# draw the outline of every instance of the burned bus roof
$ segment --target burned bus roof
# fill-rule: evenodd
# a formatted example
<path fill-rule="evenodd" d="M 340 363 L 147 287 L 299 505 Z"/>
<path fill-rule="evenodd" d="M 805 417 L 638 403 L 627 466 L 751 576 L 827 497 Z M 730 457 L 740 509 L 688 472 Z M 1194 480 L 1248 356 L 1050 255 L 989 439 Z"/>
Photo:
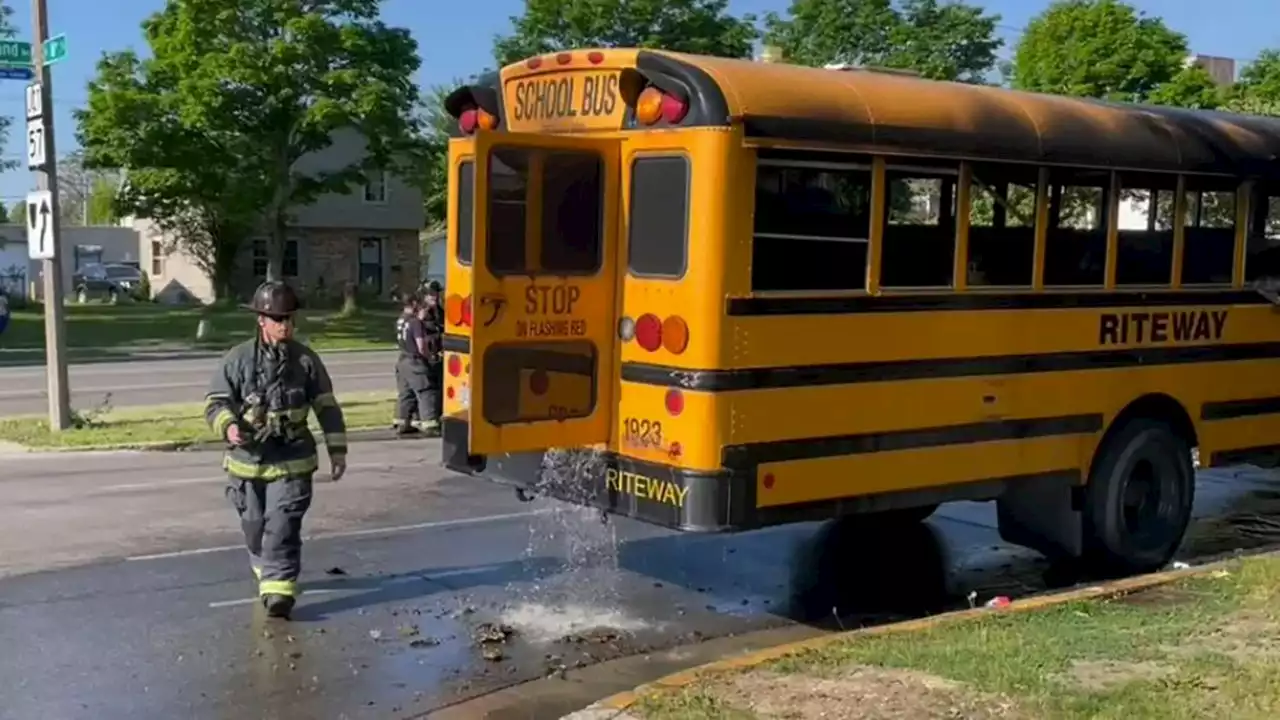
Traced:
<path fill-rule="evenodd" d="M 1225 174 L 1280 179 L 1280 119 L 1216 112 L 1107 102 L 951 82 L 933 81 L 899 74 L 862 70 L 837 70 L 643 50 L 636 57 L 637 68 L 676 76 L 705 107 L 725 107 L 724 123 L 740 122 L 748 139 L 805 141 L 882 150 L 1043 164 L 1158 171 Z"/>

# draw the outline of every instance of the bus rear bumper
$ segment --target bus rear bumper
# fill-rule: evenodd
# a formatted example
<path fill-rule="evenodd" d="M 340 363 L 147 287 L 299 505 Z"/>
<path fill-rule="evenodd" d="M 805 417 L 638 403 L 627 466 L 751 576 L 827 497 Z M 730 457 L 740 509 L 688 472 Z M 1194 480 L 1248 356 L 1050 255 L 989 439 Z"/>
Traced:
<path fill-rule="evenodd" d="M 545 495 L 574 504 L 596 507 L 605 512 L 633 518 L 648 523 L 689 532 L 728 532 L 752 529 L 751 499 L 729 471 L 694 471 L 605 453 L 596 461 L 581 464 L 579 474 L 557 472 L 558 477 L 544 481 L 544 467 L 548 466 L 548 453 L 536 452 L 481 456 L 470 455 L 468 451 L 468 427 L 465 421 L 447 418 L 442 422 L 442 462 L 450 470 L 512 486 L 528 495 Z"/>

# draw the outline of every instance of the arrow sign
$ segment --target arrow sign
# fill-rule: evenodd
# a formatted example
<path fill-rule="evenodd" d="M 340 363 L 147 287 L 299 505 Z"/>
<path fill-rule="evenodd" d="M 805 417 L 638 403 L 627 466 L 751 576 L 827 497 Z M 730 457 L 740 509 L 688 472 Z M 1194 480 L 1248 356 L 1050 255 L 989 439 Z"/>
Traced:
<path fill-rule="evenodd" d="M 27 240 L 30 259 L 53 259 L 57 249 L 58 241 L 54 234 L 51 218 L 52 212 L 52 194 L 48 191 L 34 191 L 27 195 Z"/>

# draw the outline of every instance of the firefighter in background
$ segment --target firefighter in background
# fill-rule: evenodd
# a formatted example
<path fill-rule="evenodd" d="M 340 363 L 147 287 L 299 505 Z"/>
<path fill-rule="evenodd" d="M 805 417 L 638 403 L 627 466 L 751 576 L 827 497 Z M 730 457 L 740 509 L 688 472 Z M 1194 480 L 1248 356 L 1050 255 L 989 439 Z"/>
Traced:
<path fill-rule="evenodd" d="M 399 430 L 402 435 L 412 433 L 408 419 L 417 414 L 420 429 L 429 434 L 439 433 L 439 420 L 433 423 L 429 400 L 430 371 L 429 364 L 432 351 L 427 327 L 423 320 L 426 301 L 418 301 L 415 314 L 400 326 L 400 333 L 397 339 L 399 354 L 397 362 L 397 378 L 404 383 L 399 393 L 398 416 L 404 421 Z"/>
<path fill-rule="evenodd" d="M 402 351 L 395 364 L 395 378 L 398 396 L 397 400 L 396 417 L 392 426 L 400 436 L 419 433 L 415 421 L 420 419 L 417 395 L 409 377 L 403 372 L 401 360 L 404 355 L 404 340 L 408 324 L 419 322 L 418 315 L 420 300 L 415 294 L 409 294 L 403 300 L 402 314 L 396 319 L 396 334 L 397 342 Z"/>
<path fill-rule="evenodd" d="M 438 434 L 443 410 L 443 339 L 445 324 L 443 308 L 440 303 L 442 288 L 439 282 L 433 280 L 428 285 L 422 300 L 420 315 L 427 336 L 428 358 L 428 385 L 426 401 L 429 415 L 424 416 L 424 424 L 432 425 Z"/>
<path fill-rule="evenodd" d="M 205 417 L 212 430 L 228 442 L 223 466 L 230 478 L 226 493 L 239 515 L 253 572 L 257 576 L 260 600 L 271 617 L 289 618 L 298 593 L 297 582 L 300 572 L 303 517 L 311 505 L 313 477 L 319 466 L 317 443 L 307 424 L 309 412 L 314 411 L 321 427 L 335 482 L 345 474 L 347 450 L 344 417 L 325 366 L 315 351 L 293 339 L 294 317 L 300 304 L 292 288 L 281 282 L 268 281 L 258 288 L 250 305 L 244 307 L 257 313 L 256 337 L 230 349 L 214 373 L 206 400 Z"/>

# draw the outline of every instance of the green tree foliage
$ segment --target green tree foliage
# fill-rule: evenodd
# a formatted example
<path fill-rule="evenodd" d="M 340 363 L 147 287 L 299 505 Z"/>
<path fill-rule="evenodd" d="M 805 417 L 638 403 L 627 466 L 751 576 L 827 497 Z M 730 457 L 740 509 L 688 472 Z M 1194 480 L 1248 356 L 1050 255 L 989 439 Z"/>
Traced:
<path fill-rule="evenodd" d="M 433 86 L 423 99 L 421 114 L 421 122 L 423 129 L 423 176 L 422 185 L 426 228 L 433 231 L 442 229 L 447 221 L 448 183 L 448 143 L 451 129 L 456 126 L 456 120 L 443 109 L 444 100 L 453 89 L 466 83 L 456 79 L 450 86 Z"/>
<path fill-rule="evenodd" d="M 926 78 L 980 83 L 995 66 L 996 53 L 1003 43 L 994 33 L 1001 16 L 986 13 L 982 8 L 962 2 L 942 2 L 935 0 L 793 0 L 785 18 L 771 12 L 765 18 L 765 43 L 780 47 L 787 62 L 815 66 L 842 63 L 914 70 Z"/>
<path fill-rule="evenodd" d="M 8 222 L 12 224 L 25 225 L 27 221 L 26 214 L 26 203 L 22 201 L 18 201 L 8 210 Z"/>
<path fill-rule="evenodd" d="M 511 17 L 512 33 L 495 38 L 494 57 L 500 67 L 530 56 L 561 50 L 588 47 L 640 47 L 728 57 L 748 57 L 757 34 L 754 16 L 735 17 L 728 13 L 729 0 L 526 0 L 524 14 Z"/>
<path fill-rule="evenodd" d="M 0 203 L 0 224 L 6 224 L 10 223 L 9 214 L 8 208 L 2 203 Z"/>
<path fill-rule="evenodd" d="M 1216 109 L 1222 106 L 1226 99 L 1226 93 L 1217 84 L 1207 70 L 1198 66 L 1189 66 L 1184 68 L 1169 81 L 1156 87 L 1147 99 L 1152 104 L 1182 107 L 1193 109 Z"/>
<path fill-rule="evenodd" d="M 1260 115 L 1280 115 L 1277 111 L 1280 106 L 1280 50 L 1269 49 L 1263 51 L 1249 64 L 1242 70 L 1238 79 L 1231 91 L 1227 103 L 1228 109 L 1238 112 Z"/>
<path fill-rule="evenodd" d="M 88 108 L 78 114 L 79 138 L 89 165 L 128 168 L 130 189 L 121 195 L 124 205 L 143 205 L 189 225 L 193 216 L 206 218 L 196 226 L 229 230 L 260 225 L 268 232 L 268 277 L 280 278 L 284 242 L 291 210 L 314 202 L 326 194 L 350 192 L 367 181 L 368 173 L 385 168 L 412 180 L 419 177 L 421 141 L 417 117 L 418 91 L 412 77 L 420 65 L 416 43 L 405 29 L 389 27 L 380 20 L 380 0 L 170 0 L 142 25 L 152 54 L 146 61 L 127 51 L 105 56 L 90 87 Z M 338 168 L 298 162 L 332 146 L 337 131 L 355 130 L 365 139 L 365 151 Z"/>
<path fill-rule="evenodd" d="M 1119 0 L 1057 0 L 1029 23 L 1016 49 L 1011 82 L 1015 88 L 1048 93 L 1135 102 L 1147 102 L 1162 85 L 1175 81 L 1183 71 L 1188 49 L 1186 36 L 1167 27 L 1161 19 L 1143 16 L 1131 6 Z M 1195 77 L 1183 77 L 1182 81 L 1194 81 Z"/>

